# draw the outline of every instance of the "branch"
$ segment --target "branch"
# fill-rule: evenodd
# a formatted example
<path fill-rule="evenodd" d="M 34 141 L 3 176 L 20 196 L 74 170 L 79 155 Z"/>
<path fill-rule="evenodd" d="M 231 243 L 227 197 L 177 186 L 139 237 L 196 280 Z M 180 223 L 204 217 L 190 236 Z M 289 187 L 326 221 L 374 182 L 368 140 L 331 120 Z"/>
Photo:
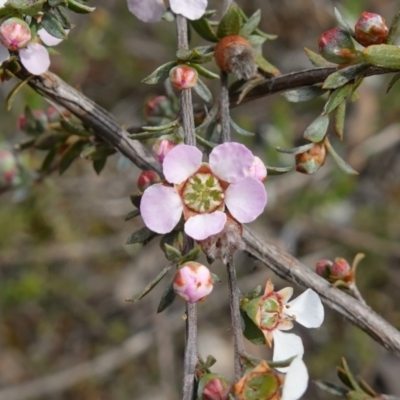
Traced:
<path fill-rule="evenodd" d="M 309 287 L 317 292 L 328 306 L 334 309 L 370 335 L 373 339 L 400 356 L 400 332 L 370 309 L 343 292 L 333 288 L 325 281 L 290 255 L 274 246 L 261 240 L 247 229 L 244 229 L 244 239 L 248 252 L 265 264 L 280 276 L 287 280 L 305 287 Z M 161 173 L 161 166 L 149 154 L 141 143 L 127 139 L 127 132 L 122 129 L 109 114 L 79 92 L 68 85 L 55 75 L 50 73 L 30 79 L 29 85 L 35 90 L 41 94 L 52 99 L 70 111 L 95 130 L 97 134 L 121 152 L 140 168 L 151 169 Z M 320 83 L 334 70 L 323 68 L 289 74 L 269 80 L 271 82 L 281 82 L 278 90 L 285 90 L 295 87 Z M 259 88 L 255 88 L 249 95 L 247 101 L 277 92 L 277 86 L 273 85 L 262 95 Z M 381 74 L 394 71 L 381 68 L 371 67 L 368 71 L 368 75 Z M 285 77 L 291 82 L 292 86 L 282 84 Z M 19 77 L 26 77 L 26 73 L 21 73 Z M 234 102 L 234 97 L 230 103 Z"/>

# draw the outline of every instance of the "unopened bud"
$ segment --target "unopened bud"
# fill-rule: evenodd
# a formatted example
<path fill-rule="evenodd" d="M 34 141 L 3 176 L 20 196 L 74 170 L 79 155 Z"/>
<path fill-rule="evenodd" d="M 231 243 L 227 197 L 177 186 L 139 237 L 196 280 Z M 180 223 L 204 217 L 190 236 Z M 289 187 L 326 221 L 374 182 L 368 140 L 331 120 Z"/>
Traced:
<path fill-rule="evenodd" d="M 333 264 L 333 262 L 325 259 L 326 260 L 321 260 L 316 263 L 316 273 L 320 276 L 326 279 L 328 279 L 331 274 L 331 269 L 330 269 Z"/>
<path fill-rule="evenodd" d="M 170 104 L 170 100 L 165 96 L 157 96 L 145 102 L 145 115 L 147 120 L 154 117 L 164 117 L 169 114 L 168 110 L 169 111 L 171 107 Z"/>
<path fill-rule="evenodd" d="M 248 40 L 238 35 L 231 35 L 225 37 L 219 41 L 215 49 L 214 55 L 216 63 L 221 70 L 225 72 L 232 73 L 239 79 L 244 79 L 249 80 L 255 76 L 257 70 L 257 66 L 254 59 L 254 51 Z"/>
<path fill-rule="evenodd" d="M 230 383 L 222 377 L 212 377 L 216 374 L 208 374 L 211 376 L 204 375 L 201 380 L 206 380 L 201 398 L 203 400 L 228 400 L 229 394 L 231 387 Z"/>
<path fill-rule="evenodd" d="M 17 120 L 17 128 L 26 132 L 27 133 L 41 133 L 45 131 L 48 123 L 48 118 L 45 112 L 39 109 L 35 110 L 32 110 L 28 117 L 26 114 L 20 115 Z"/>
<path fill-rule="evenodd" d="M 267 178 L 267 170 L 265 165 L 262 160 L 258 157 L 254 155 L 253 162 L 253 163 L 249 170 L 249 176 L 253 177 L 262 182 L 265 182 Z"/>
<path fill-rule="evenodd" d="M 169 78 L 171 83 L 176 89 L 181 90 L 193 88 L 197 83 L 198 78 L 198 74 L 196 70 L 188 66 L 184 65 L 178 65 L 171 70 L 169 74 Z"/>
<path fill-rule="evenodd" d="M 13 184 L 19 172 L 17 160 L 12 152 L 8 150 L 0 150 L 0 185 L 8 185 Z"/>
<path fill-rule="evenodd" d="M 363 12 L 361 16 L 358 20 L 355 26 L 355 32 L 356 40 L 362 45 L 366 47 L 372 45 L 381 44 L 386 42 L 389 31 L 385 21 L 381 15 L 367 12 Z"/>
<path fill-rule="evenodd" d="M 319 53 L 328 61 L 338 64 L 348 64 L 357 61 L 360 53 L 355 49 L 354 44 L 351 37 L 349 33 L 338 28 L 335 28 L 330 30 L 323 33 L 319 39 L 318 43 L 319 45 Z"/>
<path fill-rule="evenodd" d="M 350 273 L 351 269 L 350 265 L 348 263 L 345 259 L 341 258 L 336 258 L 333 263 L 333 264 L 330 269 L 331 269 L 331 275 L 342 278 L 347 276 Z"/>
<path fill-rule="evenodd" d="M 157 139 L 157 140 L 152 147 L 152 152 L 155 158 L 161 163 L 163 163 L 165 157 L 169 152 L 173 148 L 181 142 L 175 135 L 164 135 Z"/>
<path fill-rule="evenodd" d="M 210 294 L 213 288 L 213 284 L 211 274 L 208 268 L 201 264 L 196 262 L 189 262 L 178 270 L 174 278 L 173 287 L 175 292 L 186 301 L 193 303 L 203 300 L 206 296 Z"/>
<path fill-rule="evenodd" d="M 9 18 L 2 23 L 0 27 L 0 40 L 3 45 L 12 51 L 16 51 L 26 46 L 31 39 L 31 32 L 28 24 L 24 21 L 18 18 Z"/>
<path fill-rule="evenodd" d="M 159 175 L 154 171 L 148 170 L 150 171 L 143 171 L 140 175 L 137 181 L 137 185 L 140 192 L 144 192 L 147 188 L 154 184 L 161 182 L 161 179 Z"/>
<path fill-rule="evenodd" d="M 320 142 L 315 144 L 311 149 L 303 153 L 298 154 L 295 156 L 296 166 L 296 171 L 306 174 L 313 174 L 318 171 L 320 167 L 324 164 L 326 157 L 326 148 L 324 143 Z"/>

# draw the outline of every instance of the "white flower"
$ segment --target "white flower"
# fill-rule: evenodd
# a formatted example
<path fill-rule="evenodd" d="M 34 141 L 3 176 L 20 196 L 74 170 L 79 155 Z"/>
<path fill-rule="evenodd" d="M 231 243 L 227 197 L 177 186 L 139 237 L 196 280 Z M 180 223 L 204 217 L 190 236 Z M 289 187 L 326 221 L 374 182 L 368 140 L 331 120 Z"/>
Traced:
<path fill-rule="evenodd" d="M 303 395 L 307 388 L 309 378 L 307 369 L 304 363 L 301 358 L 295 358 L 291 363 L 287 370 L 282 390 L 281 400 L 295 400 L 299 399 Z"/>

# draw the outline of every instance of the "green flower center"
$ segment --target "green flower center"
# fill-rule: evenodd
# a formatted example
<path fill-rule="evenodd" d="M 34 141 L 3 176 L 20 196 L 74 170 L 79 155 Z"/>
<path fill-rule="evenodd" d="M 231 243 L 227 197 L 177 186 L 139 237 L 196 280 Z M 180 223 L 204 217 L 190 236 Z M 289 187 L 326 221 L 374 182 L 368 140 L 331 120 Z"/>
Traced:
<path fill-rule="evenodd" d="M 188 179 L 183 189 L 182 194 L 183 201 L 186 206 L 197 213 L 209 213 L 214 211 L 222 204 L 224 197 L 224 192 L 218 179 L 210 173 L 197 173 Z"/>
<path fill-rule="evenodd" d="M 279 322 L 281 318 L 282 308 L 281 302 L 279 300 L 276 296 L 272 296 L 261 300 L 259 305 L 260 309 L 260 328 L 264 330 L 270 330 L 274 329 Z"/>

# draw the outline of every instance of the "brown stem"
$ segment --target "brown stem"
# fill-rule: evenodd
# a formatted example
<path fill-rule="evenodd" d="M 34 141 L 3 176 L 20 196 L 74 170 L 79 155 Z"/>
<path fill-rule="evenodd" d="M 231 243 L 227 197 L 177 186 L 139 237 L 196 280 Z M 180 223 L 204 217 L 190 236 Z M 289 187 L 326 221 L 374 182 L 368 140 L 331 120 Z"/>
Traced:
<path fill-rule="evenodd" d="M 228 73 L 222 71 L 220 75 L 221 79 L 221 90 L 219 102 L 220 103 L 219 112 L 219 121 L 221 125 L 222 137 L 222 142 L 227 142 L 231 141 L 230 120 L 230 106 L 229 102 L 228 79 Z"/>

